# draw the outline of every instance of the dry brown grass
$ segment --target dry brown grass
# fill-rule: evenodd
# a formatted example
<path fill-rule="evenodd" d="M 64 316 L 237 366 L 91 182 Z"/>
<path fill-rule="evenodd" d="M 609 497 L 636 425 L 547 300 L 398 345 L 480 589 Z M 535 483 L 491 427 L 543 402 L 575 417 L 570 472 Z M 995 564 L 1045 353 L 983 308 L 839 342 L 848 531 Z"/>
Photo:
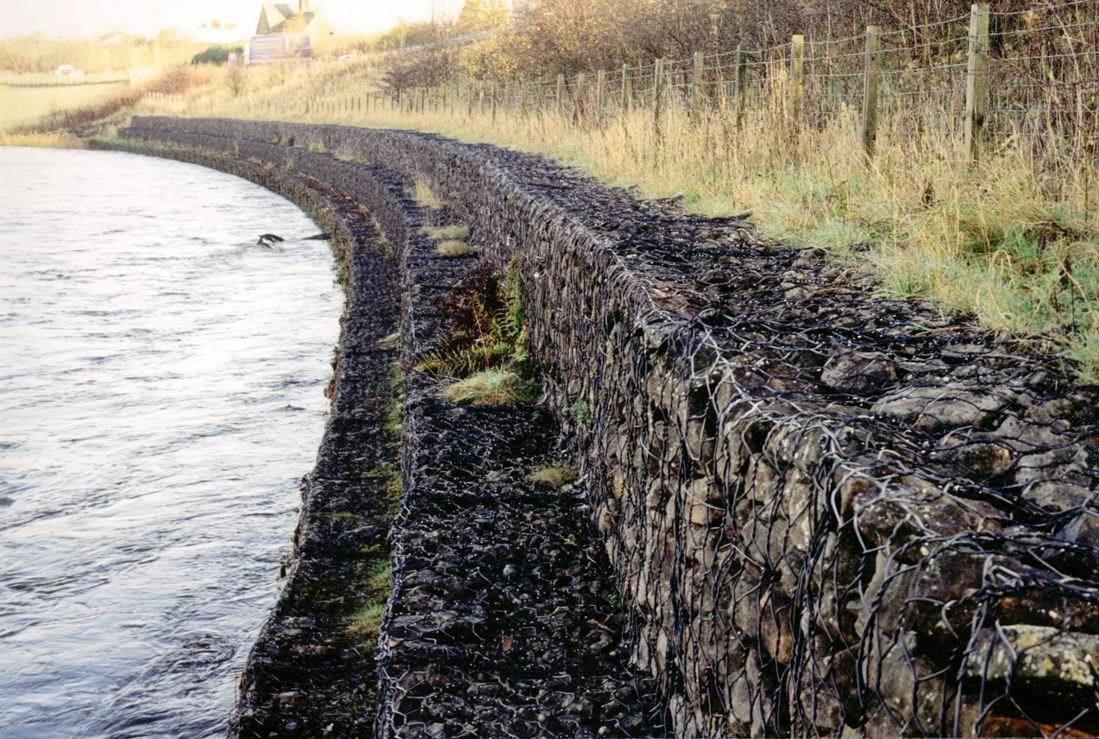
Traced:
<path fill-rule="evenodd" d="M 478 249 L 462 240 L 454 239 L 451 239 L 440 242 L 436 247 L 436 253 L 445 257 L 454 257 L 471 255 L 478 253 Z"/>
<path fill-rule="evenodd" d="M 144 82 L 126 86 L 88 104 L 74 104 L 49 113 L 32 122 L 25 123 L 12 129 L 15 134 L 27 134 L 53 133 L 75 129 L 83 126 L 100 125 L 114 116 L 127 112 L 149 97 L 163 95 L 180 95 L 196 85 L 201 85 L 209 79 L 207 70 L 185 66 L 171 68 Z"/>
<path fill-rule="evenodd" d="M 423 178 L 417 178 L 413 188 L 413 197 L 421 207 L 432 210 L 438 210 L 447 206 L 446 202 L 436 194 L 427 180 Z"/>
<path fill-rule="evenodd" d="M 446 226 L 427 226 L 423 227 L 422 232 L 430 238 L 436 240 L 464 240 L 469 234 L 469 227 L 462 225 L 450 225 Z"/>
<path fill-rule="evenodd" d="M 0 129 L 9 129 L 15 126 L 30 123 L 58 111 L 91 106 L 110 98 L 126 88 L 126 82 L 121 83 L 30 87 L 0 85 Z"/>
<path fill-rule="evenodd" d="M 454 382 L 444 388 L 441 395 L 451 403 L 478 405 L 504 405 L 535 402 L 536 388 L 532 382 L 522 379 L 516 372 L 505 369 L 491 369 L 475 373 L 465 378 Z"/>
<path fill-rule="evenodd" d="M 556 490 L 574 482 L 578 479 L 578 470 L 574 465 L 556 464 L 551 464 L 532 471 L 525 479 L 537 487 Z"/>
<path fill-rule="evenodd" d="M 749 210 L 765 234 L 793 243 L 828 247 L 842 259 L 872 264 L 880 273 L 886 295 L 931 297 L 947 310 L 971 311 L 989 329 L 1024 335 L 1041 334 L 1061 343 L 1064 354 L 1079 361 L 1083 379 L 1099 379 L 1099 221 L 1095 206 L 1093 174 L 1087 167 L 1066 166 L 1051 174 L 1049 160 L 1076 161 L 1069 141 L 1049 140 L 1044 161 L 1037 161 L 1022 136 L 1003 135 L 987 148 L 978 167 L 970 168 L 962 151 L 960 123 L 950 103 L 932 99 L 915 106 L 886 106 L 881 113 L 876 159 L 868 165 L 862 153 L 857 113 L 853 105 L 817 125 L 792 133 L 784 118 L 786 93 L 781 76 L 750 103 L 738 128 L 724 109 L 695 117 L 674 101 L 667 105 L 656 129 L 651 109 L 616 112 L 598 124 L 545 110 L 523 115 L 501 108 L 493 119 L 488 106 L 445 112 L 401 113 L 385 105 L 348 103 L 368 89 L 374 72 L 365 64 L 350 66 L 249 70 L 244 94 L 234 98 L 217 79 L 187 95 L 142 104 L 149 112 L 265 117 L 416 129 L 548 155 L 611 184 L 635 185 L 650 198 L 680 195 L 687 210 L 709 215 L 726 215 Z"/>
<path fill-rule="evenodd" d="M 12 133 L 0 132 L 0 146 L 18 146 L 48 148 L 84 148 L 85 142 L 66 131 L 58 132 L 36 133 Z"/>
<path fill-rule="evenodd" d="M 131 70 L 153 66 L 176 64 L 185 62 L 209 45 L 167 32 L 152 39 L 135 36 L 124 37 L 118 44 L 106 44 L 94 37 L 45 38 L 37 35 L 5 38 L 0 47 L 0 69 L 7 75 L 50 74 L 58 65 L 71 64 L 84 71 L 93 79 L 127 74 Z"/>

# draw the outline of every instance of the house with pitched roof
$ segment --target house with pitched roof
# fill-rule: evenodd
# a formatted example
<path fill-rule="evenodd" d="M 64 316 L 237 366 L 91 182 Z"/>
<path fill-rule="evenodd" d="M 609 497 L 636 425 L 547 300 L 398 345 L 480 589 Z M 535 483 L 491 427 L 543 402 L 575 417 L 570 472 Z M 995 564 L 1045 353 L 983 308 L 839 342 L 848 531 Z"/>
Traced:
<path fill-rule="evenodd" d="M 330 23 L 322 12 L 313 8 L 310 0 L 299 0 L 297 9 L 287 3 L 266 3 L 262 4 L 255 35 L 250 40 L 246 48 L 246 63 L 258 63 L 312 57 L 312 48 L 321 37 L 331 33 Z"/>

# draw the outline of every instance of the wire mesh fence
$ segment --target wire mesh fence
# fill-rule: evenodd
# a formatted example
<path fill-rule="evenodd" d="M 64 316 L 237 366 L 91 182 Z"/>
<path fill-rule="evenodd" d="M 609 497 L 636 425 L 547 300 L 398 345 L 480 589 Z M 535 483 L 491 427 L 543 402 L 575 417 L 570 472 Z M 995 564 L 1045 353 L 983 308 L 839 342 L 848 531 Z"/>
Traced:
<path fill-rule="evenodd" d="M 974 125 L 978 142 L 1026 142 L 1030 152 L 1057 168 L 1093 158 L 1099 100 L 1099 4 L 1094 0 L 1042 4 L 1024 12 L 996 12 L 978 4 L 969 15 L 898 29 L 868 28 L 865 32 L 838 38 L 798 35 L 786 44 L 765 48 L 740 48 L 580 74 L 455 82 L 429 88 L 399 89 L 372 93 L 357 104 L 359 109 L 411 113 L 434 112 L 470 118 L 481 114 L 536 119 L 558 115 L 584 126 L 604 127 L 629 112 L 652 111 L 654 127 L 674 112 L 687 112 L 701 119 L 725 118 L 735 123 L 745 110 L 766 110 L 789 129 L 821 128 L 846 115 L 858 120 L 871 153 L 877 120 L 889 115 L 919 130 L 949 125 L 960 139 Z M 320 103 L 321 112 L 345 112 L 351 103 L 332 99 Z"/>

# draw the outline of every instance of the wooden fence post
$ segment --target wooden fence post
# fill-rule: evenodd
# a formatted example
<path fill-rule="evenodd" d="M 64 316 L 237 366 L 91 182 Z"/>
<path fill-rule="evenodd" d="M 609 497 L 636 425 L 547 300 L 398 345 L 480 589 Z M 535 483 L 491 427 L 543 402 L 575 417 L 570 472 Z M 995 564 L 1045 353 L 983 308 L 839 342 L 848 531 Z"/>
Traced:
<path fill-rule="evenodd" d="M 497 105 L 498 89 L 499 83 L 494 80 L 491 92 L 491 122 L 495 125 L 497 116 Z"/>
<path fill-rule="evenodd" d="M 987 3 L 972 4 L 971 11 L 968 44 L 968 65 L 966 95 L 965 126 L 965 144 L 971 164 L 979 161 L 980 138 L 987 114 L 988 94 L 989 7 Z"/>
<path fill-rule="evenodd" d="M 795 128 L 800 125 L 803 94 L 804 62 L 805 43 L 803 35 L 795 34 L 791 39 L 790 79 L 790 101 L 791 123 Z"/>
<path fill-rule="evenodd" d="M 746 105 L 747 85 L 747 52 L 738 44 L 735 56 L 735 104 L 736 108 L 735 117 L 736 124 L 738 128 L 741 126 Z"/>
<path fill-rule="evenodd" d="M 604 109 L 604 99 L 606 78 L 606 74 L 604 70 L 598 70 L 596 77 L 595 106 L 595 117 L 598 123 L 602 121 Z"/>
<path fill-rule="evenodd" d="M 661 58 L 657 58 L 654 63 L 653 90 L 652 89 L 653 98 L 654 126 L 659 134 L 663 94 L 664 88 L 664 60 Z"/>
<path fill-rule="evenodd" d="M 565 81 L 564 74 L 558 73 L 556 80 L 555 103 L 556 114 L 561 115 L 563 111 L 563 104 Z"/>
<path fill-rule="evenodd" d="M 574 119 L 579 124 L 587 114 L 586 75 L 582 72 L 577 74 L 575 84 L 575 88 L 573 96 L 574 102 Z"/>
<path fill-rule="evenodd" d="M 690 88 L 692 113 L 696 115 L 701 112 L 702 102 L 702 83 L 704 60 L 702 52 L 694 52 L 693 57 L 693 64 L 691 86 Z"/>
<path fill-rule="evenodd" d="M 629 108 L 631 95 L 629 77 L 629 66 L 623 63 L 621 71 L 622 78 L 620 94 L 620 111 L 624 114 Z"/>
<path fill-rule="evenodd" d="M 864 89 L 862 115 L 862 130 L 863 148 L 868 159 L 873 157 L 877 129 L 880 68 L 881 63 L 880 46 L 880 30 L 878 26 L 871 25 L 866 28 L 864 68 Z"/>

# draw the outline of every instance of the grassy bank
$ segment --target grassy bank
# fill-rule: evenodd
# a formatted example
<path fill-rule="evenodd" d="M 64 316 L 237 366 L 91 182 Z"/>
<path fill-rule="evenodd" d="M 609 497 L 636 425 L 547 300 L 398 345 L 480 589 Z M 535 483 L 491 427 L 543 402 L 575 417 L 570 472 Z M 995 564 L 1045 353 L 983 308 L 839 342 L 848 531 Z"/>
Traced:
<path fill-rule="evenodd" d="M 58 111 L 93 105 L 111 97 L 126 87 L 126 83 L 111 83 L 36 87 L 0 85 L 0 130 L 31 122 Z"/>
<path fill-rule="evenodd" d="M 138 78 L 126 85 L 95 85 L 91 87 L 111 87 L 107 92 L 94 96 L 93 101 L 77 104 L 77 98 L 67 97 L 68 104 L 52 109 L 45 114 L 7 128 L 0 128 L 0 145 L 36 145 L 53 145 L 58 138 L 67 136 L 71 139 L 73 134 L 88 135 L 93 131 L 110 133 L 117 124 L 124 122 L 136 107 L 148 98 L 167 94 L 182 95 L 197 87 L 209 84 L 215 76 L 210 67 L 177 66 L 169 68 L 144 79 Z M 61 95 L 76 90 L 80 87 L 58 87 L 54 88 L 18 88 L 55 91 Z"/>
<path fill-rule="evenodd" d="M 723 108 L 697 115 L 674 101 L 665 107 L 656 127 L 651 109 L 621 110 L 597 122 L 567 113 L 499 108 L 494 115 L 487 102 L 412 113 L 362 101 L 372 91 L 377 72 L 364 63 L 331 63 L 315 65 L 207 69 L 180 94 L 144 95 L 129 111 L 145 113 L 231 116 L 412 128 L 544 154 L 615 185 L 634 185 L 647 197 L 681 196 L 687 209 L 715 216 L 750 211 L 764 235 L 796 244 L 821 246 L 854 263 L 870 263 L 880 272 L 887 295 L 930 297 L 946 310 L 972 312 L 988 329 L 1054 340 L 1086 381 L 1099 380 L 1099 233 L 1092 168 L 1067 165 L 1052 173 L 1047 163 L 1065 143 L 1051 139 L 1042 162 L 1017 138 L 1003 137 L 971 168 L 963 152 L 960 117 L 940 100 L 929 99 L 916 106 L 887 108 L 881 115 L 876 157 L 870 164 L 864 160 L 857 111 L 851 106 L 817 125 L 793 131 L 782 120 L 786 91 L 777 86 L 748 104 L 739 128 Z"/>
<path fill-rule="evenodd" d="M 651 110 L 622 111 L 597 124 L 545 110 L 526 114 L 477 104 L 444 111 L 402 112 L 383 106 L 349 103 L 370 90 L 371 72 L 364 67 L 334 65 L 326 68 L 266 69 L 229 72 L 184 96 L 149 101 L 140 107 L 144 112 L 277 118 L 418 129 L 545 154 L 613 184 L 634 185 L 649 198 L 681 195 L 687 209 L 717 216 L 750 210 L 765 235 L 797 244 L 821 246 L 852 262 L 869 262 L 879 270 L 888 295 L 930 297 L 947 310 L 971 312 L 989 329 L 1023 335 L 1042 335 L 1060 344 L 1065 355 L 1079 362 L 1083 379 L 1099 379 L 1099 229 L 1091 170 L 1085 166 L 1052 174 L 1024 147 L 1010 137 L 986 151 L 978 167 L 970 167 L 963 152 L 960 117 L 929 102 L 923 109 L 889 109 L 881 117 L 876 157 L 870 165 L 864 160 L 857 111 L 850 108 L 817 127 L 792 132 L 781 120 L 785 90 L 777 89 L 750 104 L 738 129 L 724 111 L 694 116 L 682 105 L 667 105 L 656 128 Z"/>

